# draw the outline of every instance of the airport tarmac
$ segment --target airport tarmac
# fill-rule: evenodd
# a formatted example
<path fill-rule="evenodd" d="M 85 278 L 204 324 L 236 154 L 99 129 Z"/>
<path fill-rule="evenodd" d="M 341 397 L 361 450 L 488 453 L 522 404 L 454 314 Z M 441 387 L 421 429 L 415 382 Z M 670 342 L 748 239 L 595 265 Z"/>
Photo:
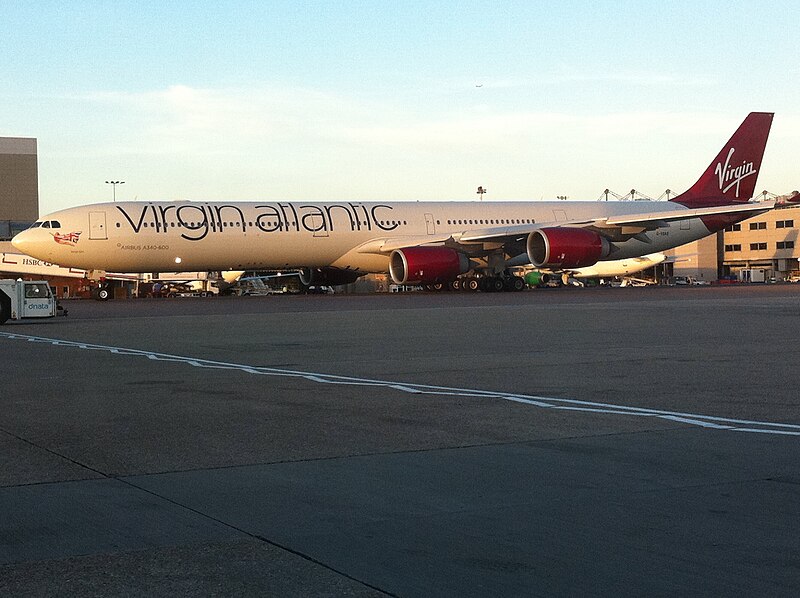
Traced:
<path fill-rule="evenodd" d="M 309 596 L 798 595 L 800 591 L 800 285 L 687 288 L 553 289 L 517 293 L 305 296 L 64 302 L 71 315 L 53 320 L 7 323 L 0 335 L 0 595 L 242 595 Z"/>

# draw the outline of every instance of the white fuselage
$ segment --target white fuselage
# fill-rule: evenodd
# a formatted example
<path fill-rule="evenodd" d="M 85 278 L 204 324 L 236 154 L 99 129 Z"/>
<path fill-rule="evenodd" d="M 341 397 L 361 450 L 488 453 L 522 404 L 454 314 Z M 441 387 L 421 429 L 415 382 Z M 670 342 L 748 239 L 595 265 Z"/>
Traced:
<path fill-rule="evenodd" d="M 663 253 L 658 252 L 640 257 L 601 261 L 592 266 L 571 270 L 570 273 L 574 278 L 595 278 L 625 276 L 638 273 L 655 266 L 665 261 L 668 257 Z"/>
<path fill-rule="evenodd" d="M 249 270 L 331 266 L 363 272 L 387 272 L 389 255 L 380 249 L 383 244 L 417 246 L 429 242 L 440 243 L 451 234 L 456 238 L 466 231 L 505 230 L 523 236 L 535 228 L 620 215 L 639 215 L 683 209 L 673 202 L 451 202 L 128 202 L 96 204 L 57 211 L 39 220 L 41 224 L 18 235 L 13 241 L 19 251 L 65 267 L 124 272 L 150 272 L 184 270 Z M 615 251 L 607 259 L 620 259 L 662 251 L 703 237 L 710 233 L 698 217 L 667 224 L 615 245 Z"/>

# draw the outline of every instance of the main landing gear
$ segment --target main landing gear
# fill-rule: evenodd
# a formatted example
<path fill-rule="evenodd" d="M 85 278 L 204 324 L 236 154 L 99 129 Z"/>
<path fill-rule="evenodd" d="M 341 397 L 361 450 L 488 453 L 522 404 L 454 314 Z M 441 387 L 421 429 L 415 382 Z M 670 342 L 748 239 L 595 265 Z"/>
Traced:
<path fill-rule="evenodd" d="M 425 289 L 431 291 L 442 291 L 446 290 L 472 292 L 478 291 L 489 292 L 514 291 L 520 291 L 524 290 L 526 286 L 524 281 L 520 276 L 501 276 L 461 277 L 454 280 L 449 283 L 438 283 L 425 285 Z"/>

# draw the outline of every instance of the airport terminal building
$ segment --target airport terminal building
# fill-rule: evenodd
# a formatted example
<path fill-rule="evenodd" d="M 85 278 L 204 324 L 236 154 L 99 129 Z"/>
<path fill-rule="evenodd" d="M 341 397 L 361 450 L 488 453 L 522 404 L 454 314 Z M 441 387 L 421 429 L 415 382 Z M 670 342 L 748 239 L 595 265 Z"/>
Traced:
<path fill-rule="evenodd" d="M 724 268 L 732 275 L 746 269 L 763 268 L 769 270 L 779 280 L 788 276 L 798 274 L 800 267 L 798 260 L 800 256 L 800 243 L 797 238 L 800 227 L 800 207 L 776 209 L 727 228 L 724 232 L 722 246 Z"/>
<path fill-rule="evenodd" d="M 673 274 L 693 277 L 711 282 L 723 277 L 736 276 L 739 281 L 750 281 L 749 271 L 756 269 L 763 270 L 767 279 L 773 277 L 778 281 L 800 274 L 800 241 L 797 236 L 800 229 L 800 206 L 779 208 L 731 226 L 721 232 L 696 242 L 665 252 L 674 259 Z M 786 195 L 790 198 L 796 191 Z"/>
<path fill-rule="evenodd" d="M 9 240 L 16 233 L 26 228 L 39 217 L 37 140 L 32 138 L 0 137 L 0 241 Z"/>
<path fill-rule="evenodd" d="M 38 157 L 36 138 L 0 137 L 0 278 L 46 279 L 59 297 L 76 296 L 80 283 L 78 279 L 42 276 L 41 274 L 20 274 L 19 267 L 28 268 L 24 262 L 26 258 L 20 256 L 10 242 L 14 235 L 28 228 L 39 216 Z M 30 260 L 38 265 L 38 260 Z"/>

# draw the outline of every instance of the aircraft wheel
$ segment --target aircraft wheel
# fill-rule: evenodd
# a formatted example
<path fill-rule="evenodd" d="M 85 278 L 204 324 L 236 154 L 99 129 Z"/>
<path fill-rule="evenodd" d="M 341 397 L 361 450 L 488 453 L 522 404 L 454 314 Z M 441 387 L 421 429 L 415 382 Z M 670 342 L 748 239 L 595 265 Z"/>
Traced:
<path fill-rule="evenodd" d="M 99 289 L 98 290 L 97 296 L 98 300 L 105 301 L 109 299 L 111 295 L 110 291 L 108 288 L 104 287 Z"/>
<path fill-rule="evenodd" d="M 511 276 L 509 284 L 509 289 L 515 292 L 522 291 L 525 287 L 525 282 L 521 277 L 517 276 Z"/>
<path fill-rule="evenodd" d="M 495 281 L 499 279 L 493 277 L 485 277 L 480 280 L 480 290 L 484 292 L 496 292 Z"/>
<path fill-rule="evenodd" d="M 503 291 L 505 287 L 505 283 L 503 279 L 498 277 L 493 277 L 489 279 L 489 280 L 487 285 L 490 291 L 499 292 Z"/>
<path fill-rule="evenodd" d="M 467 290 L 472 291 L 476 291 L 479 289 L 480 285 L 479 279 L 471 278 L 469 279 L 468 279 L 465 286 Z"/>
<path fill-rule="evenodd" d="M 432 285 L 432 289 L 437 292 L 440 292 L 444 290 L 447 290 L 448 286 L 442 283 L 436 283 Z"/>
<path fill-rule="evenodd" d="M 461 290 L 462 286 L 461 284 L 461 280 L 457 279 L 450 282 L 450 289 L 454 291 L 458 291 Z"/>

